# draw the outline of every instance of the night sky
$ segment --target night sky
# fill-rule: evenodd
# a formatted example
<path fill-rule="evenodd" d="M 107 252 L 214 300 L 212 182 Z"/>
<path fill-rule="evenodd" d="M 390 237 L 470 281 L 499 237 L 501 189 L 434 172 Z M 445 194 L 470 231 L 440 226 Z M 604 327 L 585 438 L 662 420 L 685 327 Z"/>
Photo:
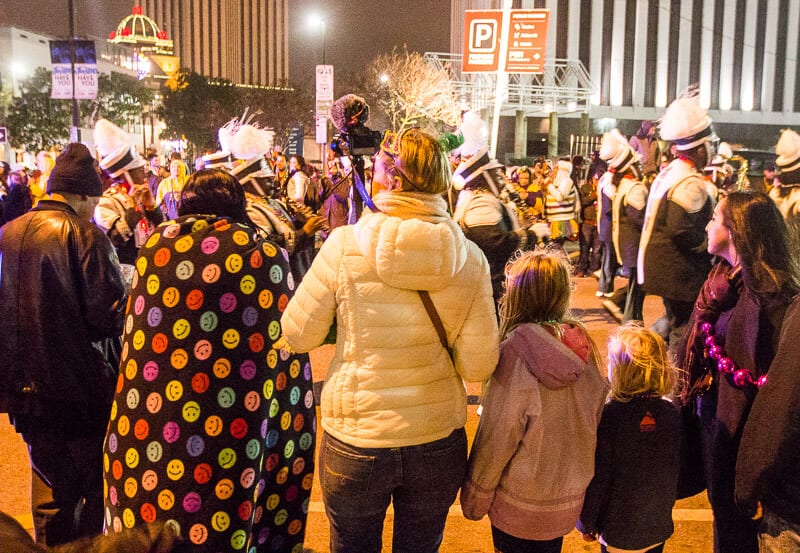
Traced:
<path fill-rule="evenodd" d="M 314 65 L 322 62 L 322 40 L 319 31 L 313 29 L 307 22 L 311 12 L 317 12 L 326 19 L 326 62 L 343 70 L 356 71 L 367 64 L 379 53 L 391 51 L 393 47 L 406 44 L 411 51 L 449 51 L 450 0 L 400 0 L 393 2 L 360 0 L 289 0 L 290 33 L 289 38 L 290 80 L 303 81 L 313 79 Z M 68 33 L 67 0 L 1 0 L 0 5 L 0 25 L 11 25 L 50 35 L 67 37 Z M 76 11 L 76 31 L 77 35 L 107 36 L 130 11 L 134 3 L 122 0 L 74 0 Z"/>

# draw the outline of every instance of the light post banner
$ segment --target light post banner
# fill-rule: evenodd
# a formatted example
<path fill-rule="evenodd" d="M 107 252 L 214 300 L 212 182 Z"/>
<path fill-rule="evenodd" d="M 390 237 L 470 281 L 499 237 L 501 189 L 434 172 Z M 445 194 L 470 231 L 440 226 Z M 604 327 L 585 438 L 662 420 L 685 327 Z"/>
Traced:
<path fill-rule="evenodd" d="M 50 41 L 50 47 L 52 70 L 52 85 L 51 98 L 56 99 L 71 99 L 73 91 L 72 88 L 72 77 L 70 47 L 70 41 Z"/>
<path fill-rule="evenodd" d="M 78 40 L 74 41 L 75 49 L 75 73 L 76 77 L 75 88 L 75 95 L 77 99 L 96 99 L 98 91 L 98 74 L 95 46 L 94 42 L 90 40 Z"/>
<path fill-rule="evenodd" d="M 75 49 L 75 99 L 96 99 L 98 89 L 98 73 L 95 48 L 94 42 L 89 40 L 75 40 L 50 41 L 52 72 L 52 86 L 51 99 L 73 99 L 72 69 L 71 48 L 73 42 Z"/>

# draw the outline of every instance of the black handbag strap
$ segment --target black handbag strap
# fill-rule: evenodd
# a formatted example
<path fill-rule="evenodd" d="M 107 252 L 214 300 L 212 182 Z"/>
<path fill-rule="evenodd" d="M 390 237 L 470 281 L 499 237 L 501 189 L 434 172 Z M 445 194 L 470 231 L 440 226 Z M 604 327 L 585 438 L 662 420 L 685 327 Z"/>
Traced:
<path fill-rule="evenodd" d="M 426 311 L 435 329 L 443 348 L 451 355 L 444 326 L 428 292 L 424 290 L 418 290 L 418 293 L 422 301 Z"/>

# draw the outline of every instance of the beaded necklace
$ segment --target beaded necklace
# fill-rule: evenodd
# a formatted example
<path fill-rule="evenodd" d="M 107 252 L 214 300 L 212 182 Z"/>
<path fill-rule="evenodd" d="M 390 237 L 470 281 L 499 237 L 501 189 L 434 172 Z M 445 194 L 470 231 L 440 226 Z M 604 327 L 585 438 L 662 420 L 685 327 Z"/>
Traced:
<path fill-rule="evenodd" d="M 733 375 L 733 381 L 736 386 L 743 388 L 748 385 L 753 385 L 760 389 L 767 381 L 767 373 L 755 378 L 751 370 L 744 368 L 737 368 L 733 360 L 724 355 L 722 347 L 716 344 L 714 333 L 714 327 L 710 322 L 706 322 L 701 325 L 701 330 L 705 336 L 704 343 L 707 349 L 709 357 L 716 361 L 719 372 Z"/>

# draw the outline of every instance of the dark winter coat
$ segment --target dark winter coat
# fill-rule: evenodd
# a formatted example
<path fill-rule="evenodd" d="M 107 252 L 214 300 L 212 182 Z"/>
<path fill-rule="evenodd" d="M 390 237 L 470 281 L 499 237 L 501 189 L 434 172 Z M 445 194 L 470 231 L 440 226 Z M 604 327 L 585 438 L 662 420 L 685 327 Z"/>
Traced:
<path fill-rule="evenodd" d="M 618 548 L 634 550 L 658 544 L 670 537 L 673 531 L 672 511 L 677 489 L 681 435 L 681 420 L 679 412 L 670 401 L 662 398 L 635 398 L 626 403 L 612 400 L 605 406 L 598 431 L 594 477 L 587 490 L 578 526 L 583 533 L 599 533 L 607 544 Z"/>
<path fill-rule="evenodd" d="M 2 270 L 0 274 L 0 317 L 3 327 L 3 338 L 0 342 L 0 395 L 8 393 L 10 414 L 19 432 L 43 429 L 68 432 L 104 432 L 116 382 L 117 366 L 102 353 L 122 331 L 125 291 L 116 255 L 109 239 L 93 224 L 81 221 L 70 206 L 62 202 L 43 200 L 33 210 L 0 228 L 0 251 L 2 255 Z"/>

